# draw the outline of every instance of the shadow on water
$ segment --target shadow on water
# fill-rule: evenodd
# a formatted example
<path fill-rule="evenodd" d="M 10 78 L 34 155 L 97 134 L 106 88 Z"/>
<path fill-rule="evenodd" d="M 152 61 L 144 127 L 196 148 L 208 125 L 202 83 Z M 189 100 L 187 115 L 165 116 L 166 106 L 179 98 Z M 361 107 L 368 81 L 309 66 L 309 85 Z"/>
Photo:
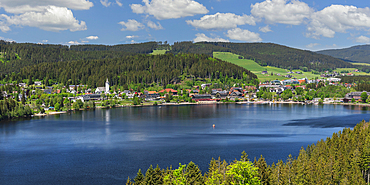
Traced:
<path fill-rule="evenodd" d="M 332 116 L 316 118 L 304 119 L 299 119 L 293 120 L 290 122 L 283 125 L 285 126 L 308 126 L 314 128 L 324 128 L 345 127 L 353 127 L 363 120 L 368 121 L 370 120 L 370 114 L 352 114 L 354 115 L 339 116 L 341 115 L 336 116 Z"/>

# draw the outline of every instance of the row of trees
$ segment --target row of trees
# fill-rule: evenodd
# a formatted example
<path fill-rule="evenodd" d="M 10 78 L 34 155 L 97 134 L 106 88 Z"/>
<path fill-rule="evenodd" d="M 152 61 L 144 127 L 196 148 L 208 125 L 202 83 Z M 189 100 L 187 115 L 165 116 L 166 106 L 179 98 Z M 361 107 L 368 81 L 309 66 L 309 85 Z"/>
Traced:
<path fill-rule="evenodd" d="M 144 175 L 140 169 L 134 179 L 128 178 L 127 183 L 135 185 L 142 184 L 243 184 L 258 184 L 269 185 L 292 184 L 339 184 L 343 185 L 358 184 L 370 184 L 370 123 L 364 121 L 355 126 L 353 130 L 346 128 L 343 131 L 333 134 L 331 138 L 319 141 L 315 144 L 309 145 L 306 149 L 301 148 L 298 157 L 288 156 L 285 162 L 281 160 L 268 166 L 262 155 L 257 161 L 255 158 L 253 163 L 248 160 L 248 156 L 243 152 L 240 160 L 236 160 L 230 163 L 220 159 L 216 160 L 212 158 L 207 172 L 203 174 L 196 164 L 191 162 L 187 165 L 181 165 L 176 169 L 169 168 L 165 169 L 161 169 L 157 166 L 154 170 L 151 165 Z"/>

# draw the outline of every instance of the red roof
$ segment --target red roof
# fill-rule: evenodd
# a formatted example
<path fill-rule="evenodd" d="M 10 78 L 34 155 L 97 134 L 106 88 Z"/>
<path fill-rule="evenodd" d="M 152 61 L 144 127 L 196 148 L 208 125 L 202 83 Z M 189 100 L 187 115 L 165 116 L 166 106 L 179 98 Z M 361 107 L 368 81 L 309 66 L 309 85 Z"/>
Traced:
<path fill-rule="evenodd" d="M 170 92 L 174 93 L 175 91 L 177 94 L 177 91 L 173 89 L 164 89 L 158 92 L 161 92 L 159 93 L 168 92 L 166 93 Z"/>

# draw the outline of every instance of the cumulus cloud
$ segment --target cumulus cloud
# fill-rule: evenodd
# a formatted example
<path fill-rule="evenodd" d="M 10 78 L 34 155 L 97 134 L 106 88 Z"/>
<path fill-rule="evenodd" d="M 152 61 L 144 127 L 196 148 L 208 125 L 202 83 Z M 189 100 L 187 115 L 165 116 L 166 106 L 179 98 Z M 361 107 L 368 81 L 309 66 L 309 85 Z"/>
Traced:
<path fill-rule="evenodd" d="M 41 0 L 37 1 L 21 0 L 1 0 L 0 4 L 0 8 L 4 8 L 6 12 L 15 15 L 0 14 L 0 30 L 4 32 L 10 31 L 10 25 L 25 26 L 36 27 L 44 30 L 51 31 L 55 31 L 68 30 L 72 31 L 87 30 L 86 25 L 84 21 L 78 21 L 73 15 L 71 9 L 78 10 L 85 10 L 90 9 L 94 4 L 88 0 Z"/>
<path fill-rule="evenodd" d="M 112 3 L 107 0 L 100 0 L 100 2 L 103 6 L 107 7 L 111 5 L 111 4 Z"/>
<path fill-rule="evenodd" d="M 163 29 L 163 28 L 159 22 L 157 22 L 157 24 L 151 21 L 148 21 L 147 24 L 147 26 L 151 28 L 156 30 L 160 30 Z"/>
<path fill-rule="evenodd" d="M 208 37 L 204 34 L 202 33 L 198 33 L 197 35 L 196 33 L 196 38 L 192 41 L 197 42 L 229 42 L 229 40 L 218 37 L 212 38 Z"/>
<path fill-rule="evenodd" d="M 23 14 L 12 16 L 8 16 L 4 14 L 0 15 L 0 29 L 5 32 L 10 30 L 9 26 L 11 25 L 24 26 L 37 27 L 44 30 L 49 31 L 59 31 L 66 30 L 75 31 L 86 30 L 87 28 L 85 22 L 83 21 L 80 22 L 74 18 L 72 11 L 64 7 L 47 6 L 44 11 L 40 12 L 27 12 Z M 2 22 L 1 20 L 6 20 Z"/>
<path fill-rule="evenodd" d="M 309 33 L 306 35 L 309 37 L 318 38 L 321 36 L 333 38 L 336 32 L 345 33 L 349 29 L 366 29 L 370 28 L 370 10 L 368 7 L 364 8 L 358 8 L 354 6 L 334 5 L 330 5 L 332 6 L 327 7 L 320 11 L 316 12 L 312 15 L 311 20 L 307 28 Z"/>
<path fill-rule="evenodd" d="M 133 12 L 139 14 L 146 14 L 153 15 L 156 19 L 160 20 L 167 19 L 181 18 L 182 17 L 193 16 L 199 14 L 204 14 L 208 13 L 208 11 L 206 7 L 199 3 L 193 0 L 150 0 L 152 1 L 147 0 L 143 0 L 141 1 L 145 4 L 144 5 L 138 4 L 131 4 L 130 6 Z"/>
<path fill-rule="evenodd" d="M 49 41 L 47 40 L 42 40 L 43 43 L 47 43 Z"/>
<path fill-rule="evenodd" d="M 70 41 L 68 42 L 67 43 L 67 44 L 71 45 L 75 45 L 82 44 L 77 41 Z"/>
<path fill-rule="evenodd" d="M 139 36 L 133 35 L 129 35 L 125 37 L 128 39 L 138 38 L 137 37 Z"/>
<path fill-rule="evenodd" d="M 196 20 L 190 21 L 192 20 L 187 20 L 186 22 L 194 27 L 206 30 L 213 30 L 230 29 L 235 28 L 239 25 L 243 25 L 247 24 L 252 25 L 256 25 L 255 18 L 251 16 L 245 15 L 242 16 L 236 15 L 232 13 L 217 13 L 213 15 L 207 15 L 203 16 L 200 20 Z"/>
<path fill-rule="evenodd" d="M 308 48 L 312 48 L 321 44 L 317 43 L 311 43 L 305 46 Z"/>
<path fill-rule="evenodd" d="M 43 12 L 45 8 L 49 6 L 64 7 L 75 10 L 86 10 L 90 9 L 93 5 L 93 3 L 88 0 L 1 0 L 0 4 L 0 8 L 4 8 L 5 11 L 9 13 L 20 14 L 27 12 Z"/>
<path fill-rule="evenodd" d="M 122 21 L 117 24 L 121 24 L 121 25 L 126 27 L 127 28 L 122 28 L 121 31 L 137 31 L 143 29 L 144 29 L 145 26 L 141 23 L 135 20 L 131 19 L 130 19 L 126 22 Z"/>
<path fill-rule="evenodd" d="M 269 25 L 264 26 L 266 27 L 259 27 L 259 31 L 266 33 L 268 32 L 272 32 L 272 31 L 269 26 Z"/>
<path fill-rule="evenodd" d="M 284 0 L 267 0 L 261 3 L 251 4 L 251 12 L 254 17 L 264 18 L 267 23 L 280 23 L 284 24 L 297 25 L 301 24 L 304 20 L 309 18 L 313 10 L 305 3 L 297 0 L 290 0 L 292 1 Z"/>
<path fill-rule="evenodd" d="M 228 31 L 226 35 L 228 37 L 231 39 L 242 41 L 253 42 L 258 42 L 262 41 L 259 34 L 257 33 L 252 32 L 248 30 L 243 30 L 239 28 L 234 28 L 236 29 L 228 30 Z"/>
<path fill-rule="evenodd" d="M 89 36 L 87 37 L 86 38 L 86 39 L 91 40 L 97 40 L 98 38 L 98 36 Z"/>
<path fill-rule="evenodd" d="M 370 43 L 370 38 L 365 36 L 360 36 L 355 39 L 357 41 L 355 42 L 362 43 Z"/>
<path fill-rule="evenodd" d="M 116 4 L 121 7 L 124 5 L 118 0 L 116 0 Z"/>

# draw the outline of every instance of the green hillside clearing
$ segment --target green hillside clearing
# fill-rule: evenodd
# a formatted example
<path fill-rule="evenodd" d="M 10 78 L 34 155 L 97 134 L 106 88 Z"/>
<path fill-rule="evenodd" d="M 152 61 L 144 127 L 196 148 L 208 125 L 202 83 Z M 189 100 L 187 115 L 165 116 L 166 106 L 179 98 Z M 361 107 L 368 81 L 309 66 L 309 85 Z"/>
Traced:
<path fill-rule="evenodd" d="M 150 54 L 155 55 L 165 54 L 167 50 L 152 50 L 154 51 Z"/>
<path fill-rule="evenodd" d="M 257 75 L 259 80 L 262 81 L 268 81 L 277 79 L 279 80 L 288 79 L 290 79 L 284 76 L 288 74 L 289 70 L 275 67 L 267 66 L 266 67 L 262 66 L 261 66 L 252 60 L 243 59 L 239 59 L 239 55 L 227 52 L 213 52 L 213 56 L 216 58 L 235 64 L 244 68 L 251 71 Z M 320 75 L 316 75 L 311 73 L 312 72 L 304 72 L 300 70 L 292 70 L 295 74 L 289 74 L 296 78 L 300 79 L 301 78 L 307 78 L 309 79 L 320 78 Z M 267 74 L 263 74 L 260 72 L 265 71 L 269 72 Z M 298 74 L 294 72 L 300 71 L 303 74 Z M 280 76 L 276 75 L 280 73 Z M 273 73 L 273 75 L 270 74 Z"/>

